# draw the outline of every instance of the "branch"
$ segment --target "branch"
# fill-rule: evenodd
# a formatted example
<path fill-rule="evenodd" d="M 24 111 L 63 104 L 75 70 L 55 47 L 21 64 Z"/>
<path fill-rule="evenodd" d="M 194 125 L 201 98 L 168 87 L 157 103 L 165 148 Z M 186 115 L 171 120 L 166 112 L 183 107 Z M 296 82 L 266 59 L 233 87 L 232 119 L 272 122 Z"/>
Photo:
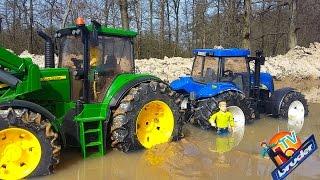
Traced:
<path fill-rule="evenodd" d="M 65 28 L 67 19 L 71 9 L 72 0 L 67 0 L 68 4 L 67 3 L 67 8 L 65 14 L 63 16 L 62 27 L 60 28 Z"/>

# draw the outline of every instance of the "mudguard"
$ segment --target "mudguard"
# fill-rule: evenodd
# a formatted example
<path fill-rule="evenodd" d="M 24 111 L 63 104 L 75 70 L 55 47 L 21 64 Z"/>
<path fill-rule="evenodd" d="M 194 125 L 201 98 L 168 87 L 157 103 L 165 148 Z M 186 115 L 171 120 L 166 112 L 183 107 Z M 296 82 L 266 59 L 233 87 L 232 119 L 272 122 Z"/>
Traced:
<path fill-rule="evenodd" d="M 161 80 L 157 78 L 152 76 L 148 76 L 144 77 L 138 78 L 125 85 L 115 96 L 113 96 L 110 102 L 109 108 L 115 107 L 119 104 L 122 99 L 130 90 L 131 89 L 136 86 L 142 83 L 153 81 L 159 81 Z M 165 83 L 164 81 L 163 83 Z"/>
<path fill-rule="evenodd" d="M 268 73 L 260 73 L 260 89 L 268 90 L 269 92 L 273 93 L 274 91 L 274 87 L 273 80 L 272 76 Z M 254 84 L 254 77 L 252 73 L 250 76 L 251 85 L 252 84 Z"/>
<path fill-rule="evenodd" d="M 276 116 L 279 115 L 280 107 L 283 100 L 286 95 L 291 92 L 295 91 L 295 89 L 288 87 L 284 88 L 283 88 L 275 90 L 272 94 L 268 101 L 266 101 L 266 112 Z"/>
<path fill-rule="evenodd" d="M 272 93 L 274 92 L 274 87 L 273 80 L 272 76 L 268 73 L 260 73 L 260 83 L 263 89 L 265 89 Z"/>
<path fill-rule="evenodd" d="M 12 101 L 5 102 L 0 104 L 0 109 L 9 107 L 13 107 L 26 108 L 31 110 L 42 115 L 51 122 L 53 122 L 56 118 L 53 114 L 43 107 L 39 105 L 29 101 L 19 100 L 10 100 Z M 55 123 L 51 123 L 53 126 L 56 132 L 59 133 L 59 136 L 62 137 L 62 143 L 63 147 L 65 144 L 64 133 L 58 129 L 59 128 L 55 126 L 54 127 Z M 2 127 L 4 126 L 1 120 L 0 121 L 0 127 Z"/>
<path fill-rule="evenodd" d="M 1 108 L 12 107 L 17 107 L 26 108 L 43 115 L 43 116 L 51 122 L 54 120 L 55 120 L 55 116 L 53 114 L 43 107 L 39 105 L 32 102 L 21 100 L 14 100 L 10 101 L 3 103 L 0 104 L 0 110 Z"/>
<path fill-rule="evenodd" d="M 177 80 L 173 81 L 170 85 L 173 90 L 179 92 L 177 93 L 190 94 L 192 91 L 195 95 L 196 100 L 200 99 L 209 98 L 226 91 L 236 91 L 242 93 L 234 84 L 226 82 L 212 83 L 202 83 L 194 81 L 192 77 L 188 76 L 184 76 L 186 77 L 181 77 Z"/>

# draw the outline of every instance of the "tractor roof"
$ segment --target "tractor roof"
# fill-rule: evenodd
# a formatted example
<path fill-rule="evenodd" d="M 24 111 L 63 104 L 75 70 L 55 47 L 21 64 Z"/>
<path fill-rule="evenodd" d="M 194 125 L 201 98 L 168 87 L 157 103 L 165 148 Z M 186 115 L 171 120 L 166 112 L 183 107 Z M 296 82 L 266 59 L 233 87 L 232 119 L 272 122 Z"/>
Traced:
<path fill-rule="evenodd" d="M 100 33 L 104 35 L 114 36 L 131 37 L 135 37 L 137 34 L 138 33 L 133 31 L 127 30 L 126 30 L 118 28 L 110 28 L 106 26 L 101 26 L 101 28 L 97 31 Z M 92 25 L 88 25 L 87 27 L 89 31 L 92 31 L 93 30 L 93 26 Z"/>
<path fill-rule="evenodd" d="M 248 57 L 250 55 L 250 51 L 247 49 L 229 48 L 231 49 L 194 49 L 193 52 L 194 55 L 205 56 L 222 57 Z"/>
<path fill-rule="evenodd" d="M 110 36 L 130 37 L 134 37 L 138 34 L 136 32 L 128 30 L 117 28 L 110 28 L 106 26 L 102 25 L 101 28 L 98 29 L 98 33 L 101 35 Z M 57 33 L 59 32 L 63 34 L 65 34 L 62 32 L 73 30 L 78 28 L 76 26 L 72 26 L 67 28 L 58 30 Z M 93 25 L 86 25 L 87 29 L 91 32 L 93 31 Z"/>

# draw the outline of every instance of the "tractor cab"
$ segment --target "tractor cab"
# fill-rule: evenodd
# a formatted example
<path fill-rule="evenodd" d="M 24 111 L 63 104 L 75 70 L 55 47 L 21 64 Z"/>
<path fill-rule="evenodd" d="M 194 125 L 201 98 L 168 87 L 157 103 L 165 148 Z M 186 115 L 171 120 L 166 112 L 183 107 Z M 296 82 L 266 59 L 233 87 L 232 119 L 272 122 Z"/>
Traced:
<path fill-rule="evenodd" d="M 246 61 L 246 57 L 250 56 L 250 51 L 245 49 L 196 49 L 192 52 L 195 56 L 194 60 L 191 74 L 193 78 L 196 82 L 203 83 L 209 83 L 226 82 L 231 83 L 241 90 L 247 90 L 249 85 L 249 78 L 248 74 L 249 68 L 248 61 Z"/>
<path fill-rule="evenodd" d="M 175 90 L 181 93 L 192 93 L 196 99 L 207 98 L 229 90 L 241 92 L 248 97 L 253 97 L 257 96 L 257 92 L 260 88 L 260 86 L 266 87 L 269 91 L 273 91 L 272 77 L 266 73 L 260 73 L 260 66 L 265 62 L 261 52 L 257 52 L 257 57 L 250 57 L 250 51 L 246 49 L 240 49 L 234 48 L 232 49 L 197 49 L 193 50 L 194 58 L 191 75 L 186 77 L 181 77 L 171 83 L 171 87 Z"/>
<path fill-rule="evenodd" d="M 59 57 L 58 68 L 68 68 L 70 72 L 72 88 L 71 97 L 72 100 L 79 100 L 82 96 L 86 102 L 101 102 L 105 95 L 106 90 L 111 84 L 114 78 L 121 73 L 134 73 L 133 40 L 136 35 L 135 32 L 118 29 L 112 29 L 101 25 L 94 20 L 92 24 L 87 26 L 84 23 L 78 22 L 77 26 L 59 30 L 56 32 L 55 37 Z"/>

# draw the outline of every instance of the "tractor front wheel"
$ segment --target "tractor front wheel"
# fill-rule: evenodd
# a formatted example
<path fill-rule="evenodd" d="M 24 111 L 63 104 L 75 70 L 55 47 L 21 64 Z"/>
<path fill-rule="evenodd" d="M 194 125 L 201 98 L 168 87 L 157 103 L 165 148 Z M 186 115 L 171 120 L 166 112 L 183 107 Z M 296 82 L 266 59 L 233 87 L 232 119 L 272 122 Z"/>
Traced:
<path fill-rule="evenodd" d="M 212 129 L 212 127 L 208 120 L 209 120 L 210 116 L 219 110 L 218 103 L 221 101 L 226 101 L 228 107 L 229 106 L 236 106 L 240 108 L 243 112 L 245 117 L 245 123 L 252 123 L 255 117 L 254 115 L 254 111 L 250 106 L 249 102 L 245 99 L 244 95 L 238 92 L 230 91 L 226 92 L 224 92 L 214 97 L 202 100 L 199 101 L 192 120 L 191 121 L 194 125 L 198 126 L 202 129 L 207 130 Z"/>
<path fill-rule="evenodd" d="M 178 94 L 173 91 L 165 84 L 161 82 L 153 82 L 147 83 L 143 83 L 136 87 L 131 89 L 127 95 L 121 100 L 120 104 L 115 111 L 113 115 L 113 121 L 111 127 L 111 133 L 112 147 L 124 152 L 129 152 L 144 148 L 150 148 L 158 144 L 180 139 L 182 135 L 183 115 L 179 110 L 180 104 L 182 100 Z"/>
<path fill-rule="evenodd" d="M 303 117 L 308 115 L 308 107 L 307 102 L 304 96 L 299 92 L 294 91 L 289 93 L 283 98 L 283 99 L 280 106 L 280 116 L 283 118 L 288 119 L 286 118 L 292 119 L 296 119 L 300 117 L 304 118 Z"/>
<path fill-rule="evenodd" d="M 21 179 L 27 177 L 45 175 L 51 174 L 54 168 L 59 162 L 60 151 L 61 147 L 58 142 L 58 134 L 53 131 L 51 125 L 48 120 L 44 119 L 40 114 L 32 112 L 26 109 L 17 109 L 9 108 L 4 110 L 0 110 L 0 179 Z"/>

